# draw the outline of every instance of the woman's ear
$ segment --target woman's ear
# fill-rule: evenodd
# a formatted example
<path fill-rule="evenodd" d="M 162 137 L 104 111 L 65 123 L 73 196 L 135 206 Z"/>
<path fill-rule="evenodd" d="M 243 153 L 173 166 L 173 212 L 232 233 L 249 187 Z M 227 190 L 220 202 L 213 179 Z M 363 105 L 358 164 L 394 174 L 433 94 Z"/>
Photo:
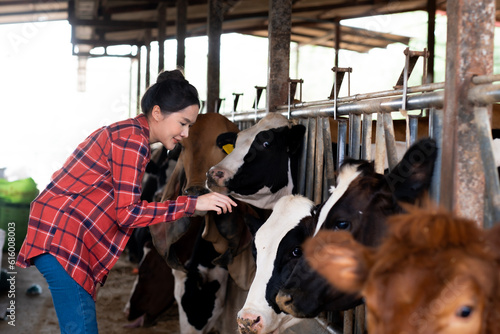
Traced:
<path fill-rule="evenodd" d="M 158 105 L 154 105 L 152 109 L 151 115 L 154 120 L 157 121 L 161 121 L 163 119 L 163 115 L 161 111 L 161 109 Z"/>

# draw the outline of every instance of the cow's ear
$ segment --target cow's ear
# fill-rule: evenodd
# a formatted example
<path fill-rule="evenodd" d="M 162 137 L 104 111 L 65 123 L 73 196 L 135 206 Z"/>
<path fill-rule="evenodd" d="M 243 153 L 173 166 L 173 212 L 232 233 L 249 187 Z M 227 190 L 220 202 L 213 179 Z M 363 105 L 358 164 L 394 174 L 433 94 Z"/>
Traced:
<path fill-rule="evenodd" d="M 216 140 L 216 145 L 220 148 L 227 154 L 231 153 L 234 148 L 237 136 L 237 132 L 227 132 L 219 135 Z"/>
<path fill-rule="evenodd" d="M 368 276 L 372 261 L 370 260 L 373 250 L 362 245 L 355 241 L 350 233 L 340 231 L 322 230 L 315 236 L 306 240 L 303 246 L 305 257 L 311 267 L 324 277 L 337 289 L 345 293 L 360 294 Z"/>
<path fill-rule="evenodd" d="M 288 139 L 288 150 L 291 154 L 295 154 L 301 146 L 306 129 L 304 125 L 299 124 L 297 125 L 293 125 L 290 129 Z"/>
<path fill-rule="evenodd" d="M 428 190 L 431 182 L 438 149 L 436 143 L 433 139 L 427 138 L 416 142 L 409 148 L 399 163 L 386 177 L 387 182 L 394 194 L 396 200 L 409 203 L 413 203 L 422 195 L 424 191 Z"/>

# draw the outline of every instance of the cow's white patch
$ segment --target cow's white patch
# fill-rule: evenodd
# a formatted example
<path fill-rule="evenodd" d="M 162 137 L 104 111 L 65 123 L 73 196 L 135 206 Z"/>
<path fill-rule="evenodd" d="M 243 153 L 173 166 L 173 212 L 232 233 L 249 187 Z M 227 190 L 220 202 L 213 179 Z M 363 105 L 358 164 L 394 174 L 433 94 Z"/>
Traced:
<path fill-rule="evenodd" d="M 290 162 L 289 160 L 288 173 L 288 182 L 287 186 L 282 188 L 278 191 L 276 193 L 272 193 L 269 187 L 265 186 L 254 194 L 250 195 L 242 195 L 235 193 L 231 192 L 230 195 L 236 199 L 240 200 L 256 207 L 264 209 L 273 209 L 278 200 L 285 196 L 292 194 L 293 188 L 293 182 L 291 172 Z"/>
<path fill-rule="evenodd" d="M 314 203 L 307 198 L 299 195 L 290 195 L 281 198 L 274 207 L 273 213 L 257 232 L 255 238 L 255 245 L 257 252 L 256 274 L 249 291 L 247 299 L 244 306 L 239 313 L 239 317 L 244 317 L 252 315 L 258 315 L 263 323 L 262 333 L 269 333 L 278 329 L 283 330 L 298 323 L 304 319 L 295 318 L 285 313 L 276 314 L 265 299 L 266 287 L 272 275 L 274 263 L 279 245 L 281 241 L 289 231 L 298 225 L 301 219 L 311 214 Z"/>
<path fill-rule="evenodd" d="M 314 235 L 316 235 L 324 223 L 329 212 L 335 204 L 343 195 L 347 190 L 352 181 L 358 177 L 362 173 L 356 169 L 360 166 L 357 164 L 343 167 L 338 177 L 338 182 L 337 186 L 330 189 L 331 195 L 322 207 L 320 211 L 318 221 Z"/>

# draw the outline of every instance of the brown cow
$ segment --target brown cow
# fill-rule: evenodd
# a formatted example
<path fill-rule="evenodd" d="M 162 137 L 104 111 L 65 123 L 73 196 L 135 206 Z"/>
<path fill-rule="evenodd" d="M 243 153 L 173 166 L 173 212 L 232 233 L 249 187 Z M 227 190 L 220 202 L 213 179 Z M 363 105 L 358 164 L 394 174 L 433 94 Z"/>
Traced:
<path fill-rule="evenodd" d="M 428 206 L 424 209 L 408 208 L 408 213 L 394 216 L 389 219 L 390 230 L 387 239 L 376 249 L 366 247 L 353 240 L 350 234 L 343 232 L 323 231 L 305 243 L 305 254 L 311 265 L 337 288 L 350 293 L 359 293 L 365 298 L 368 318 L 367 326 L 370 334 L 430 333 L 435 334 L 500 334 L 500 246 L 500 224 L 489 230 L 482 230 L 473 222 Z"/>
<path fill-rule="evenodd" d="M 213 213 L 199 213 L 204 217 L 183 218 L 173 223 L 158 224 L 150 227 L 156 249 L 173 269 L 175 280 L 175 295 L 179 308 L 181 333 L 204 333 L 215 329 L 221 332 L 232 332 L 236 330 L 236 313 L 242 306 L 255 270 L 255 265 L 250 246 L 251 236 L 245 222 L 246 215 L 257 215 L 254 211 L 244 203 L 238 203 L 231 213 L 217 215 Z M 210 166 L 219 162 L 227 154 L 219 147 L 224 144 L 224 134 L 231 134 L 229 138 L 239 131 L 237 126 L 222 115 L 212 113 L 199 115 L 197 121 L 190 130 L 189 136 L 181 141 L 182 149 L 175 168 L 166 186 L 162 200 L 173 199 L 180 195 L 199 195 L 209 191 L 204 187 L 206 174 Z M 204 224 L 198 224 L 201 218 Z"/>

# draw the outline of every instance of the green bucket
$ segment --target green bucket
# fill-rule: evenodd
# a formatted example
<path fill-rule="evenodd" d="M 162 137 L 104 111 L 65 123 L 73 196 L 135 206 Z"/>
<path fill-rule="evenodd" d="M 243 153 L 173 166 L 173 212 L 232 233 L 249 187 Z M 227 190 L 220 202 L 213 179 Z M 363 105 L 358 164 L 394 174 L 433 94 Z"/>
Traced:
<path fill-rule="evenodd" d="M 4 179 L 0 179 L 0 229 L 6 230 L 6 238 L 3 249 L 7 250 L 12 241 L 15 241 L 15 248 L 17 252 L 22 245 L 27 232 L 30 208 L 30 203 L 35 199 L 39 192 L 37 188 L 36 184 L 32 178 L 28 178 L 14 181 L 8 181 Z"/>

